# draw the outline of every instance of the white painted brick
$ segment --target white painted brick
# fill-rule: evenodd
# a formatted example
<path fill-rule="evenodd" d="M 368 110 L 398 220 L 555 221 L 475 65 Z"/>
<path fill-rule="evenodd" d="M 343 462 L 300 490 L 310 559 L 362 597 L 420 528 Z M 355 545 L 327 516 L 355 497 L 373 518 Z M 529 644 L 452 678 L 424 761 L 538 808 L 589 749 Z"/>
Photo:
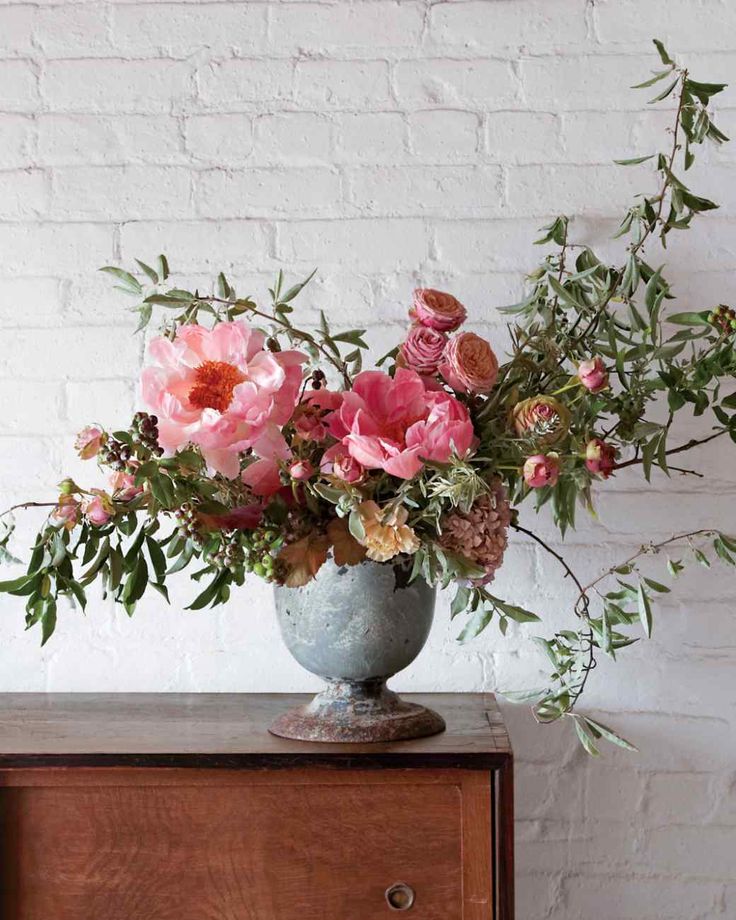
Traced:
<path fill-rule="evenodd" d="M 139 113 L 167 113 L 192 95 L 189 67 L 186 63 L 167 60 L 133 61 L 109 60 L 102 65 L 94 60 L 51 61 L 45 68 L 41 81 L 43 97 L 51 110 L 64 112 Z"/>
<path fill-rule="evenodd" d="M 333 128 L 330 119 L 320 114 L 293 112 L 259 115 L 255 120 L 254 126 L 255 138 L 255 158 L 257 162 L 265 164 L 282 163 L 329 163 L 331 158 Z"/>
<path fill-rule="evenodd" d="M 562 145 L 564 152 L 557 161 L 580 164 L 610 164 L 613 159 L 625 159 L 644 152 L 649 153 L 667 147 L 668 135 L 661 131 L 652 140 L 654 146 L 644 145 L 642 139 L 633 135 L 639 119 L 649 126 L 656 120 L 651 111 L 642 115 L 634 115 L 629 112 L 566 112 L 562 114 L 561 133 Z M 671 113 L 661 113 L 669 127 L 671 120 Z"/>
<path fill-rule="evenodd" d="M 33 28 L 36 12 L 36 8 L 32 5 L 16 5 L 0 9 L 0 57 L 10 57 L 30 55 L 33 51 Z"/>
<path fill-rule="evenodd" d="M 63 297 L 65 322 L 76 327 L 103 326 L 111 330 L 113 335 L 130 336 L 137 324 L 137 316 L 128 309 L 137 304 L 137 299 L 114 288 L 115 281 L 109 274 L 98 271 L 105 263 L 99 262 L 94 264 L 89 263 L 80 275 L 64 281 L 63 286 Z M 149 251 L 144 254 L 144 260 L 154 260 L 155 254 Z M 132 259 L 126 260 L 132 263 Z"/>
<path fill-rule="evenodd" d="M 124 224 L 121 235 L 121 246 L 124 262 L 131 264 L 135 257 L 149 262 L 160 252 L 167 253 L 172 271 L 181 272 L 215 272 L 231 268 L 252 268 L 268 258 L 269 237 L 267 227 L 257 221 L 227 220 L 214 222 L 194 222 L 184 221 L 152 223 L 148 222 L 137 222 Z"/>
<path fill-rule="evenodd" d="M 36 76 L 32 65 L 27 61 L 0 61 L 0 112 L 29 112 L 34 110 L 38 100 L 38 88 Z"/>
<path fill-rule="evenodd" d="M 80 270 L 89 271 L 91 265 L 108 264 L 112 256 L 112 229 L 102 224 L 75 224 L 72 233 L 68 227 L 61 224 L 26 224 L 22 225 L 0 225 L 0 249 L 2 256 L 0 263 L 0 276 L 33 275 L 44 277 L 58 273 L 62 274 Z"/>
<path fill-rule="evenodd" d="M 103 219 L 111 217 L 116 220 L 167 217 L 173 218 L 189 216 L 191 212 L 190 199 L 191 175 L 186 169 L 149 166 L 132 166 L 128 167 L 69 167 L 56 170 L 54 183 L 52 213 L 59 218 L 64 217 Z"/>
<path fill-rule="evenodd" d="M 494 111 L 511 106 L 518 101 L 518 84 L 509 63 L 495 60 L 462 61 L 438 59 L 400 62 L 395 68 L 395 80 L 397 97 L 404 106 L 421 107 L 428 105 L 447 106 L 473 106 L 485 111 Z"/>
<path fill-rule="evenodd" d="M 551 113 L 512 111 L 491 113 L 486 116 L 484 125 L 485 145 L 489 157 L 493 162 L 504 163 L 541 163 L 560 162 L 562 158 L 562 148 L 559 117 Z"/>
<path fill-rule="evenodd" d="M 461 271 L 483 271 L 494 270 L 528 272 L 540 255 L 540 250 L 532 245 L 537 235 L 537 222 L 528 220 L 501 220 L 467 221 L 437 221 L 434 231 L 437 256 L 440 265 L 454 265 Z"/>
<path fill-rule="evenodd" d="M 400 113 L 390 112 L 362 113 L 340 115 L 337 123 L 339 127 L 338 149 L 343 159 L 350 161 L 377 163 L 394 163 L 404 161 L 407 156 L 407 131 L 404 117 Z"/>
<path fill-rule="evenodd" d="M 733 827 L 712 826 L 702 827 L 681 825 L 676 822 L 671 826 L 651 831 L 647 836 L 647 848 L 643 854 L 653 869 L 676 874 L 680 873 L 703 878 L 717 878 L 729 882 L 733 877 L 733 843 L 734 831 Z"/>
<path fill-rule="evenodd" d="M 64 430 L 65 422 L 64 415 L 63 386 L 58 382 L 15 380 L 2 380 L 0 387 L 2 394 L 3 410 L 0 414 L 0 435 L 13 434 L 18 431 L 43 436 L 52 435 Z M 33 406 L 33 411 L 29 413 L 29 406 Z"/>
<path fill-rule="evenodd" d="M 47 114 L 38 118 L 38 160 L 45 165 L 119 165 L 133 162 L 164 163 L 179 162 L 182 158 L 178 120 L 167 116 L 129 115 L 116 116 L 84 115 L 61 115 Z"/>
<path fill-rule="evenodd" d="M 132 415 L 135 410 L 135 380 L 96 380 L 92 386 L 86 378 L 81 380 L 67 382 L 65 387 L 67 412 L 69 420 L 68 429 L 76 432 L 86 425 L 92 423 L 109 424 L 114 417 L 117 424 L 124 424 Z"/>
<path fill-rule="evenodd" d="M 517 0 L 511 3 L 490 3 L 485 0 L 473 0 L 466 2 L 449 1 L 432 5 L 430 17 L 430 39 L 445 52 L 449 46 L 494 52 L 520 48 L 540 48 L 569 46 L 584 43 L 587 37 L 584 0 L 573 0 L 553 6 L 543 0 Z"/>
<path fill-rule="evenodd" d="M 714 809 L 713 777 L 709 774 L 663 773 L 651 776 L 648 782 L 644 813 L 648 824 L 663 825 L 690 823 L 702 823 Z"/>
<path fill-rule="evenodd" d="M 0 318 L 3 326 L 25 326 L 54 325 L 60 320 L 62 305 L 61 287 L 59 282 L 52 278 L 12 278 L 0 280 Z"/>
<path fill-rule="evenodd" d="M 389 96 L 388 65 L 384 61 L 348 62 L 329 60 L 308 60 L 296 62 L 296 99 L 301 107 L 323 107 L 327 109 L 375 109 L 387 103 Z"/>
<path fill-rule="evenodd" d="M 416 161 L 431 163 L 449 163 L 470 161 L 476 158 L 479 145 L 479 120 L 477 115 L 468 112 L 435 110 L 413 113 L 409 118 L 410 145 Z"/>
<path fill-rule="evenodd" d="M 47 437 L 1 437 L 0 442 L 0 477 L 4 483 L 13 482 L 19 490 L 46 488 L 46 494 L 53 493 L 53 486 L 49 487 L 48 477 L 54 474 L 51 470 L 52 459 L 51 446 Z M 4 609 L 8 608 L 4 603 Z"/>
<path fill-rule="evenodd" d="M 687 0 L 649 0 L 645 16 L 641 16 L 641 7 L 633 0 L 600 0 L 595 7 L 596 28 L 603 44 L 638 46 L 651 50 L 651 41 L 653 33 L 662 39 L 673 54 L 683 55 L 685 51 L 700 50 L 711 52 L 718 49 L 734 50 L 733 34 L 736 29 L 736 11 L 732 4 L 718 0 L 703 0 L 695 5 Z M 658 23 L 659 31 L 652 32 L 652 22 Z"/>
<path fill-rule="evenodd" d="M 35 135 L 35 128 L 34 121 L 28 116 L 5 114 L 0 119 L 0 169 L 26 166 L 30 163 L 31 155 L 31 148 Z"/>
<path fill-rule="evenodd" d="M 561 213 L 610 216 L 622 215 L 633 201 L 635 195 L 650 188 L 657 188 L 656 179 L 643 168 L 639 171 L 612 166 L 574 166 L 570 165 L 544 166 L 511 166 L 508 171 L 508 208 L 513 215 L 535 217 L 542 219 Z"/>
<path fill-rule="evenodd" d="M 264 42 L 266 29 L 266 6 L 261 4 L 224 3 L 209 7 L 181 6 L 177 3 L 117 4 L 113 9 L 112 35 L 114 46 L 126 57 L 152 57 L 156 56 L 187 57 L 205 49 L 216 54 L 233 53 L 239 55 L 250 53 L 260 48 Z"/>
<path fill-rule="evenodd" d="M 337 48 L 342 55 L 348 51 L 367 51 L 372 58 L 379 49 L 413 49 L 419 44 L 424 18 L 424 9 L 421 3 L 404 0 L 397 2 L 362 2 L 330 6 L 319 3 L 277 3 L 272 5 L 270 30 L 272 47 L 280 53 L 313 53 Z"/>
<path fill-rule="evenodd" d="M 339 175 L 333 170 L 325 168 L 285 168 L 265 169 L 256 168 L 247 170 L 227 172 L 218 170 L 206 172 L 201 175 L 197 191 L 197 206 L 199 215 L 207 217 L 269 217 L 287 213 L 297 216 L 318 216 L 338 212 L 341 194 Z"/>
<path fill-rule="evenodd" d="M 44 8 L 38 11 L 34 31 L 34 41 L 46 58 L 88 58 L 100 56 L 111 55 L 113 49 L 109 36 L 109 8 L 104 5 L 83 4 L 77 5 L 64 5 Z"/>
<path fill-rule="evenodd" d="M 351 203 L 361 211 L 379 216 L 395 216 L 401 212 L 411 215 L 472 216 L 480 214 L 498 214 L 502 208 L 502 187 L 500 170 L 493 166 L 451 167 L 428 167 L 410 167 L 360 168 L 348 170 Z"/>
<path fill-rule="evenodd" d="M 220 165 L 243 165 L 253 151 L 253 129 L 250 117 L 244 114 L 235 115 L 213 115 L 193 116 L 187 119 L 185 130 L 187 149 L 193 159 Z"/>
<path fill-rule="evenodd" d="M 76 328 L 64 328 L 55 330 L 37 329 L 27 332 L 16 330 L 7 331 L 5 336 L 6 346 L 0 360 L 0 377 L 27 380 L 59 380 L 71 376 L 78 376 L 81 367 L 92 385 L 95 377 L 134 377 L 138 374 L 140 345 L 137 338 L 126 334 L 111 336 L 109 330 L 104 328 L 87 328 L 82 332 Z"/>
<path fill-rule="evenodd" d="M 261 61 L 256 60 L 230 60 L 219 63 L 212 63 L 203 67 L 198 74 L 201 100 L 208 108 L 227 111 L 239 111 L 247 108 L 253 103 L 265 104 L 290 98 L 293 91 L 293 64 L 289 61 Z"/>
<path fill-rule="evenodd" d="M 565 916 L 571 920 L 588 920 L 593 916 L 614 917 L 618 920 L 659 920 L 666 917 L 713 917 L 716 906 L 717 891 L 714 886 L 690 881 L 665 878 L 640 878 L 607 874 L 602 876 L 592 875 L 588 877 L 576 874 L 566 879 L 563 887 L 566 909 Z"/>
<path fill-rule="evenodd" d="M 49 183 L 48 178 L 42 170 L 14 170 L 0 172 L 0 220 L 17 220 L 32 219 L 44 213 L 48 205 L 48 191 Z"/>

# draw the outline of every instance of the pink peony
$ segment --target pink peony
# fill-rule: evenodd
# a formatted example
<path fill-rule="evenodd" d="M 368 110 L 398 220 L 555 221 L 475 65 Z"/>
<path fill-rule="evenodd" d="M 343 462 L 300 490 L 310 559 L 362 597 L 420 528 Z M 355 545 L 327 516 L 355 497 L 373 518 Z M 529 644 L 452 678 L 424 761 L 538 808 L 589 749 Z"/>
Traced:
<path fill-rule="evenodd" d="M 586 446 L 585 463 L 588 470 L 592 473 L 598 475 L 605 479 L 609 478 L 615 470 L 616 451 L 615 447 L 599 438 L 595 438 L 590 440 Z"/>
<path fill-rule="evenodd" d="M 102 526 L 108 523 L 113 516 L 114 508 L 112 501 L 109 495 L 103 491 L 98 489 L 91 489 L 93 497 L 85 500 L 82 505 L 82 509 L 87 520 L 92 524 L 96 526 Z"/>
<path fill-rule="evenodd" d="M 540 454 L 529 456 L 523 466 L 523 474 L 525 482 L 532 488 L 541 488 L 547 486 L 553 486 L 558 482 L 560 467 L 558 455 L 554 453 L 544 455 Z"/>
<path fill-rule="evenodd" d="M 490 345 L 486 340 L 472 332 L 463 332 L 450 339 L 445 350 L 444 359 L 439 369 L 445 380 L 455 389 L 460 392 L 482 394 L 488 393 L 495 384 L 498 374 L 498 361 Z"/>
<path fill-rule="evenodd" d="M 365 475 L 365 471 L 361 464 L 349 454 L 341 442 L 330 447 L 323 455 L 320 467 L 322 473 L 332 475 L 341 480 L 348 483 L 356 483 L 361 481 Z"/>
<path fill-rule="evenodd" d="M 309 390 L 304 394 L 294 416 L 294 426 L 295 434 L 304 441 L 322 442 L 327 438 L 328 432 L 325 420 L 326 411 L 333 411 L 339 407 L 342 399 L 341 393 L 324 389 Z"/>
<path fill-rule="evenodd" d="M 428 390 L 418 373 L 399 367 L 394 378 L 381 371 L 364 371 L 355 378 L 352 390 L 344 393 L 341 408 L 330 416 L 330 433 L 342 443 L 352 457 L 367 469 L 382 469 L 392 475 L 406 479 L 412 478 L 423 467 L 422 459 L 446 462 L 454 452 L 461 456 L 465 455 L 474 443 L 473 427 L 466 408 L 457 400 L 445 392 Z"/>
<path fill-rule="evenodd" d="M 101 429 L 95 426 L 87 426 L 79 432 L 75 440 L 75 447 L 81 459 L 89 459 L 97 455 L 102 444 L 103 437 L 103 433 Z"/>
<path fill-rule="evenodd" d="M 258 460 L 248 465 L 241 475 L 241 479 L 252 491 L 256 496 L 269 497 L 277 493 L 284 485 L 281 480 L 281 469 L 277 459 L 268 458 Z"/>
<path fill-rule="evenodd" d="M 452 295 L 437 290 L 420 288 L 414 291 L 413 306 L 410 311 L 410 315 L 418 324 L 443 332 L 454 331 L 465 321 L 467 314 L 465 307 Z"/>
<path fill-rule="evenodd" d="M 315 471 L 310 461 L 306 460 L 297 460 L 289 466 L 289 472 L 292 478 L 299 481 L 305 481 L 311 478 Z"/>
<path fill-rule="evenodd" d="M 212 330 L 195 324 L 179 327 L 174 341 L 162 336 L 150 342 L 149 353 L 157 365 L 145 369 L 142 378 L 143 396 L 149 408 L 158 415 L 159 444 L 169 455 L 190 443 L 199 446 L 210 470 L 234 479 L 240 471 L 239 453 L 250 448 L 260 457 L 286 459 L 288 448 L 280 429 L 290 418 L 295 407 L 302 378 L 301 366 L 308 358 L 298 351 L 271 352 L 263 349 L 265 335 L 241 320 L 218 324 Z"/>
<path fill-rule="evenodd" d="M 598 355 L 592 359 L 583 361 L 579 364 L 578 371 L 578 377 L 583 386 L 592 393 L 597 393 L 607 388 L 609 384 L 608 373 L 602 360 Z"/>
<path fill-rule="evenodd" d="M 400 347 L 397 363 L 423 375 L 431 375 L 436 373 L 444 353 L 447 337 L 444 333 L 430 327 L 421 325 L 413 325 L 408 332 L 406 340 Z"/>

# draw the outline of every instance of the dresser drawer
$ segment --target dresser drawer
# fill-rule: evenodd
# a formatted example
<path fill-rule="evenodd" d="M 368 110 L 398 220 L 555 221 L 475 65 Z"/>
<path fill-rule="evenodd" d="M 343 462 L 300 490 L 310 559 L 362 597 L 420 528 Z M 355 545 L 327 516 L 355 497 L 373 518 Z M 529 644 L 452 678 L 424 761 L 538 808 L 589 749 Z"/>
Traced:
<path fill-rule="evenodd" d="M 491 792 L 489 774 L 470 771 L 276 771 L 268 772 L 128 769 L 17 774 L 0 789 L 0 811 L 3 839 L 15 841 L 6 849 L 2 869 L 2 920 L 376 920 L 402 915 L 421 920 L 487 920 L 492 917 L 490 836 Z"/>

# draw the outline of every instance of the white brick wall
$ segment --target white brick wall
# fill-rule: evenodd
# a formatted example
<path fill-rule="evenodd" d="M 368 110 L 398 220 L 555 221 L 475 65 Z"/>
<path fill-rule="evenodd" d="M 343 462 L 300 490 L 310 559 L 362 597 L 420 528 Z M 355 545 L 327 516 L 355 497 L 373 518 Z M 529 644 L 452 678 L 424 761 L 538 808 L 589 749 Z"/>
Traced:
<path fill-rule="evenodd" d="M 283 2 L 0 0 L 0 501 L 47 494 L 63 473 L 90 474 L 73 455 L 70 438 L 83 421 L 122 421 L 131 414 L 142 353 L 124 304 L 94 270 L 109 261 L 168 252 L 176 271 L 204 288 L 222 267 L 251 292 L 262 293 L 276 268 L 321 270 L 300 308 L 309 320 L 322 305 L 347 324 L 366 325 L 377 353 L 399 334 L 411 288 L 418 282 L 449 288 L 467 303 L 475 320 L 504 342 L 499 306 L 516 297 L 537 253 L 530 244 L 540 223 L 562 207 L 579 214 L 574 230 L 611 252 L 610 233 L 621 205 L 648 182 L 647 172 L 616 170 L 610 159 L 649 150 L 667 121 L 627 87 L 656 66 L 648 41 L 656 34 L 691 61 L 697 78 L 732 80 L 736 61 L 736 7 L 731 0 L 358 0 Z M 736 624 L 733 581 L 722 571 L 688 573 L 661 607 L 653 638 L 597 670 L 588 703 L 642 747 L 640 755 L 608 754 L 605 763 L 591 763 L 573 746 L 567 730 L 536 728 L 525 710 L 506 709 L 518 757 L 519 919 L 532 920 L 706 920 L 736 917 Z M 24 633 L 20 605 L 3 599 L 0 690 L 262 690 L 315 688 L 278 642 L 267 590 L 257 584 L 224 612 L 181 613 L 188 586 L 180 584 L 171 609 L 148 601 L 131 621 L 100 601 L 87 614 L 62 613 L 58 636 L 41 652 L 37 632 Z M 709 478 L 645 486 L 631 474 L 606 487 L 598 522 L 584 521 L 568 542 L 568 557 L 586 573 L 635 548 L 643 533 L 667 534 L 685 522 L 733 527 L 736 474 L 726 447 L 702 456 Z M 725 204 L 701 229 L 673 240 L 669 255 L 683 310 L 734 298 L 736 145 L 708 155 L 713 171 L 698 170 L 698 186 Z M 470 647 L 457 647 L 443 604 L 427 652 L 396 682 L 400 688 L 472 690 L 535 684 L 542 663 L 521 629 L 504 641 L 492 629 Z M 512 547 L 497 588 L 548 613 L 554 627 L 566 621 L 569 594 L 552 561 L 521 540 Z M 724 95 L 719 117 L 726 132 L 736 129 L 734 92 Z"/>

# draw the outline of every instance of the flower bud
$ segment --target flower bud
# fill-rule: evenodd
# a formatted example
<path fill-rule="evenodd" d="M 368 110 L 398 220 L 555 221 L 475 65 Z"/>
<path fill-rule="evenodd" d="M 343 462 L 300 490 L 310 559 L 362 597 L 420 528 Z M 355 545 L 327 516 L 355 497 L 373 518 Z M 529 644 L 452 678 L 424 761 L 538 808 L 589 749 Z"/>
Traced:
<path fill-rule="evenodd" d="M 605 389 L 609 386 L 609 382 L 608 373 L 602 360 L 598 355 L 590 360 L 586 360 L 581 362 L 578 368 L 578 377 L 582 385 L 590 392 L 595 394 Z"/>
<path fill-rule="evenodd" d="M 560 469 L 559 456 L 555 453 L 531 455 L 525 462 L 523 468 L 523 474 L 526 484 L 532 488 L 541 488 L 545 486 L 554 486 L 559 478 Z"/>
<path fill-rule="evenodd" d="M 590 440 L 586 446 L 585 460 L 586 468 L 592 473 L 606 479 L 610 477 L 615 469 L 616 450 L 614 446 L 605 442 L 599 438 L 595 438 Z"/>

